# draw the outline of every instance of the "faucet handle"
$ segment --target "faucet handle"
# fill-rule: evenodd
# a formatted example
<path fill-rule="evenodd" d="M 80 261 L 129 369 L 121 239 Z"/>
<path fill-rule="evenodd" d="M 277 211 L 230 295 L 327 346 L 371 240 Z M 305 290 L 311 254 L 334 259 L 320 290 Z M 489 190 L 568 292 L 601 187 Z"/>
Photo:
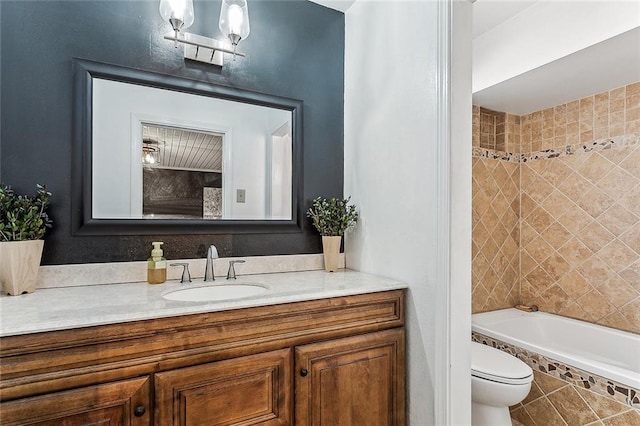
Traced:
<path fill-rule="evenodd" d="M 189 263 L 173 263 L 169 265 L 172 266 L 183 266 L 183 271 L 180 283 L 191 282 L 192 282 L 189 271 L 188 266 L 189 268 Z"/>
<path fill-rule="evenodd" d="M 226 279 L 236 279 L 236 275 L 234 265 L 237 263 L 245 263 L 245 260 L 233 260 L 229 261 L 229 267 Z"/>

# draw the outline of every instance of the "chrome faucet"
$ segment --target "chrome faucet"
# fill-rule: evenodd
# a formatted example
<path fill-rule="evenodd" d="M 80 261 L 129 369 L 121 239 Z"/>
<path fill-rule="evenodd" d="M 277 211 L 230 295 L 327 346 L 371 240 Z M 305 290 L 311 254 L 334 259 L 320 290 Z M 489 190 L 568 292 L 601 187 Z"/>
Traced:
<path fill-rule="evenodd" d="M 232 260 L 230 261 L 229 262 L 229 267 L 226 278 L 227 280 L 232 279 L 236 279 L 236 275 L 234 265 L 237 263 L 245 263 L 245 261 L 243 260 Z"/>
<path fill-rule="evenodd" d="M 188 266 L 189 268 L 189 263 L 173 263 L 169 265 L 172 266 L 183 266 L 183 271 L 181 279 L 181 281 L 179 282 L 183 283 L 192 282 L 189 271 Z"/>
<path fill-rule="evenodd" d="M 210 281 L 215 281 L 214 272 L 214 259 L 219 258 L 218 251 L 214 245 L 210 245 L 207 254 L 204 279 L 205 282 Z"/>

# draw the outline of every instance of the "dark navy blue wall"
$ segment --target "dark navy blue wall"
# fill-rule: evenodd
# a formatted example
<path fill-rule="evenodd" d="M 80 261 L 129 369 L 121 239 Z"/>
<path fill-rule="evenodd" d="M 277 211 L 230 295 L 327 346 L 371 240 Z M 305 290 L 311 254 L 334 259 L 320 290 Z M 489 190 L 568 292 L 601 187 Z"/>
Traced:
<path fill-rule="evenodd" d="M 341 196 L 343 185 L 343 125 L 344 15 L 304 0 L 249 0 L 251 34 L 240 46 L 249 57 L 227 62 L 223 69 L 182 60 L 181 51 L 161 37 L 171 30 L 158 13 L 158 1 L 4 1 L 0 3 L 0 51 L 1 107 L 0 181 L 13 186 L 18 192 L 33 193 L 36 183 L 45 183 L 54 195 L 50 213 L 55 221 L 54 228 L 46 237 L 43 264 L 53 264 L 140 260 L 147 259 L 151 240 L 165 240 L 165 252 L 168 258 L 192 258 L 204 256 L 206 246 L 215 243 L 223 256 L 312 253 L 321 251 L 320 237 L 306 220 L 303 232 L 290 234 L 134 236 L 80 237 L 71 235 L 71 216 L 72 58 L 76 57 L 169 74 L 304 100 L 304 200 L 306 207 L 316 195 Z M 211 37 L 218 37 L 217 22 L 220 2 L 194 0 L 196 19 L 189 31 Z"/>

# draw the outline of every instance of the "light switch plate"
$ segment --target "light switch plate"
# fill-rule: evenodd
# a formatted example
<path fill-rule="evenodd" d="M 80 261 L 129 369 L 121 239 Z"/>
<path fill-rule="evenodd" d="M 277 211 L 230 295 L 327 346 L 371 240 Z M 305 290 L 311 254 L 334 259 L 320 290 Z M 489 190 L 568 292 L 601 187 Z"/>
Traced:
<path fill-rule="evenodd" d="M 245 203 L 245 197 L 246 193 L 244 189 L 237 189 L 237 194 L 236 199 L 237 203 Z"/>

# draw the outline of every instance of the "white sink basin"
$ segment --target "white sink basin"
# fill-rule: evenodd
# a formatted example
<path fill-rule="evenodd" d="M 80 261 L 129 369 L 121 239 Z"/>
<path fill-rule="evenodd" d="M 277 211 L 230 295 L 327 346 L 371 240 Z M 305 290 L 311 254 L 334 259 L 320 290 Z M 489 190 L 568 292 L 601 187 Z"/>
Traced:
<path fill-rule="evenodd" d="M 267 288 L 262 285 L 254 283 L 239 283 L 235 284 L 218 284 L 195 287 L 188 287 L 172 291 L 162 295 L 162 297 L 169 300 L 193 302 L 218 301 L 236 299 L 257 295 L 266 292 Z"/>

